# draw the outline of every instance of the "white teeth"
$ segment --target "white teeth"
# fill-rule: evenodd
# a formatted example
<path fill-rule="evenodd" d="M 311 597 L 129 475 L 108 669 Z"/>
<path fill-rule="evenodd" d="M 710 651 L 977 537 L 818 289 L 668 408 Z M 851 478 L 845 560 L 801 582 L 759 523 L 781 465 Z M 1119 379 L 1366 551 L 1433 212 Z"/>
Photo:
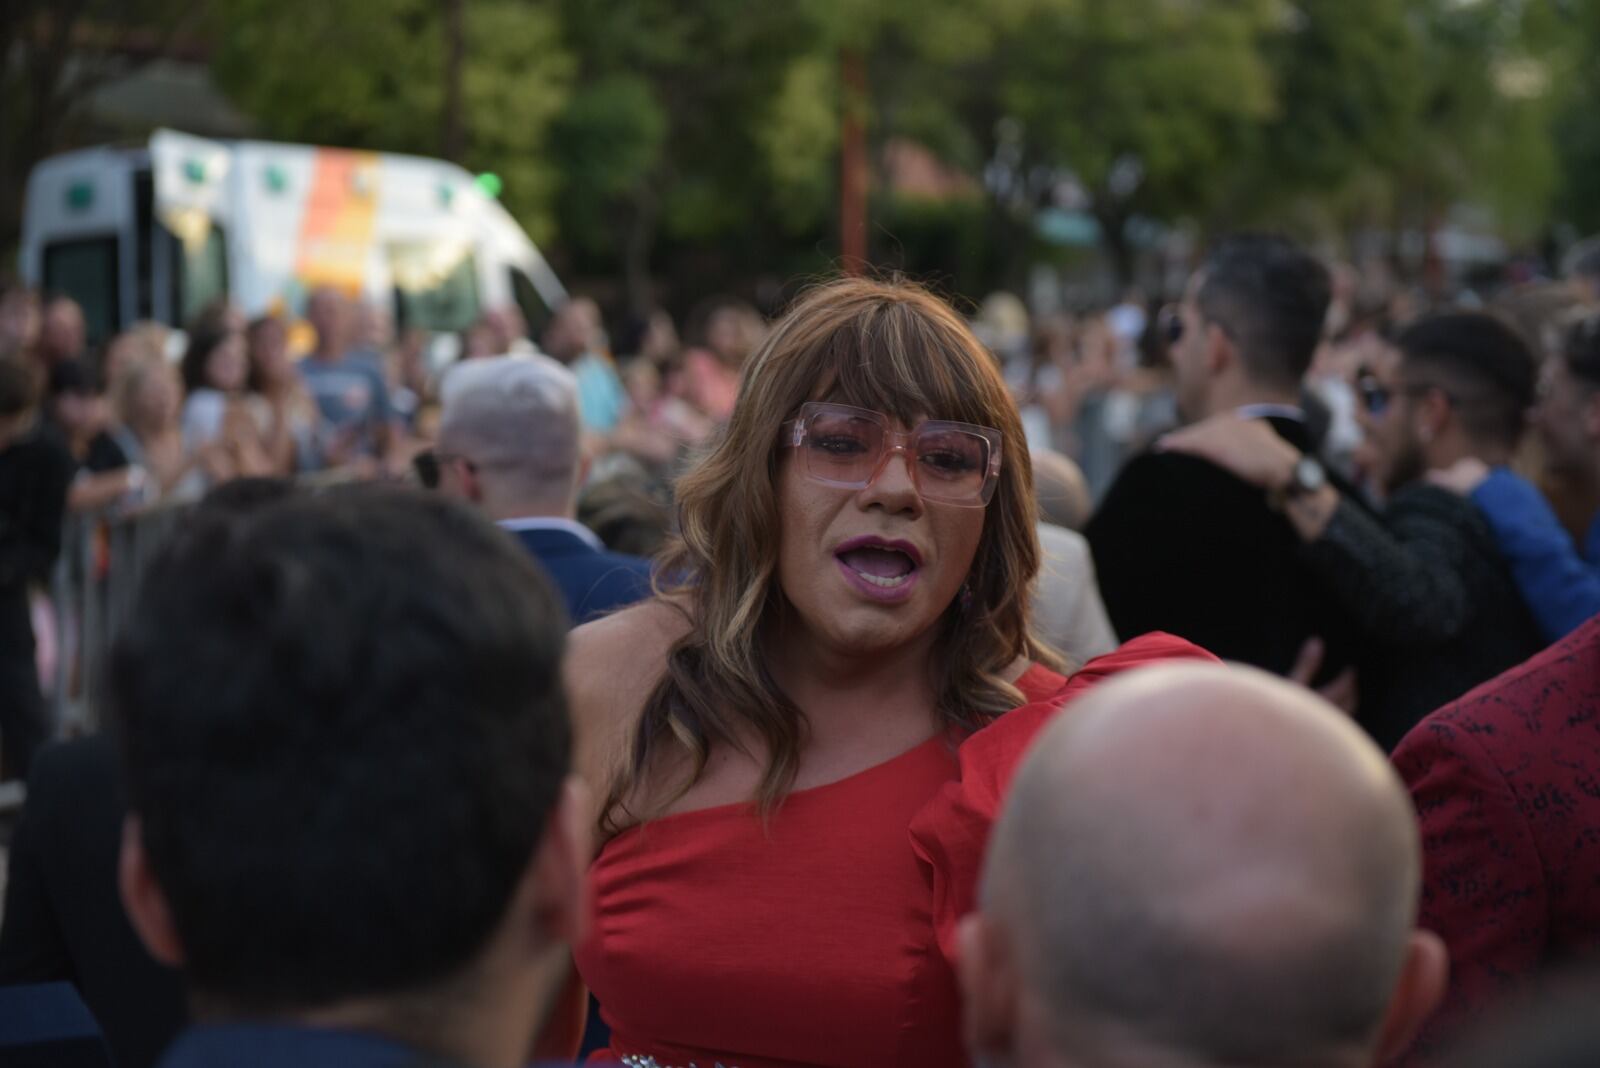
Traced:
<path fill-rule="evenodd" d="M 871 575 L 851 568 L 859 576 L 872 584 L 884 588 L 895 588 L 904 584 L 909 579 L 910 574 L 894 577 L 884 577 Z"/>

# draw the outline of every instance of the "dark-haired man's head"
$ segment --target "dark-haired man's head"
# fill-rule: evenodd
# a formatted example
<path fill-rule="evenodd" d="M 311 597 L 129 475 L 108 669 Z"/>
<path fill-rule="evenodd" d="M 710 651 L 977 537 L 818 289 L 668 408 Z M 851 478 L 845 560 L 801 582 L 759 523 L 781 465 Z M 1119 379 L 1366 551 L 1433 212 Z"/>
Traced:
<path fill-rule="evenodd" d="M 1025 1068 L 1217 1068 L 1365 1068 L 1399 1052 L 1442 996 L 1447 976 L 1446 951 L 1438 938 L 1415 928 L 1421 875 L 1420 837 L 1409 797 L 1382 753 L 1350 719 L 1312 693 L 1250 668 L 1176 664 L 1134 672 L 1104 683 L 1041 733 L 1015 780 L 988 847 L 978 911 L 960 924 L 959 957 L 969 1046 L 976 1059 Z"/>
<path fill-rule="evenodd" d="M 250 515 L 263 508 L 287 500 L 297 493 L 296 482 L 286 477 L 250 476 L 227 480 L 218 484 L 206 492 L 199 502 L 199 507 L 210 512 L 240 516 Z"/>
<path fill-rule="evenodd" d="M 1535 417 L 1548 467 L 1561 474 L 1591 481 L 1600 476 L 1600 314 L 1579 320 L 1567 330 L 1558 356 L 1546 361 L 1541 371 Z"/>
<path fill-rule="evenodd" d="M 1329 272 L 1319 260 L 1287 239 L 1261 235 L 1242 235 L 1223 240 L 1191 281 L 1169 337 L 1180 415 L 1190 422 L 1242 405 L 1260 403 L 1298 404 L 1301 382 L 1315 355 L 1327 313 L 1331 288 Z"/>
<path fill-rule="evenodd" d="M 36 369 L 20 355 L 0 356 L 0 450 L 6 448 L 32 426 L 37 416 L 38 382 Z"/>
<path fill-rule="evenodd" d="M 473 511 L 436 495 L 390 489 L 363 489 L 201 509 L 156 559 L 111 658 L 111 694 L 123 748 L 130 805 L 122 858 L 122 892 L 135 926 L 157 958 L 184 968 L 199 1010 L 208 1016 L 282 1020 L 383 1033 L 466 1065 L 519 1065 L 563 968 L 562 946 L 582 936 L 586 813 L 570 769 L 571 734 L 559 673 L 566 621 L 551 586 L 517 545 Z"/>
<path fill-rule="evenodd" d="M 1495 316 L 1477 312 L 1450 312 L 1422 318 L 1401 332 L 1393 347 L 1363 371 L 1363 423 L 1371 445 L 1375 477 L 1390 493 L 1419 479 L 1429 470 L 1447 468 L 1460 459 L 1476 458 L 1492 465 L 1506 462 L 1516 450 L 1526 428 L 1527 412 L 1534 399 L 1537 371 L 1534 357 L 1519 333 Z"/>

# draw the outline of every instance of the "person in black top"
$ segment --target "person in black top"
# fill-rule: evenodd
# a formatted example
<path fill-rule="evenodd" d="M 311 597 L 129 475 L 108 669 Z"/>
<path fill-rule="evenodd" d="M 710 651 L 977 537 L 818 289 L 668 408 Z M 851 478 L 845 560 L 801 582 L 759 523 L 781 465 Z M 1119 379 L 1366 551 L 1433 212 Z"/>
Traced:
<path fill-rule="evenodd" d="M 4 906 L 0 921 L 0 985 L 71 981 L 94 1017 L 118 1068 L 150 1068 L 186 1021 L 185 997 L 179 973 L 154 961 L 135 935 L 118 897 L 117 872 L 126 802 L 113 737 L 105 733 L 53 743 L 38 752 L 29 774 L 27 799 L 10 844 Z M 295 488 L 288 480 L 247 478 L 226 483 L 208 492 L 188 522 L 212 521 L 225 516 L 239 519 L 290 496 Z"/>
<path fill-rule="evenodd" d="M 1196 643 L 1219 656 L 1287 675 L 1313 638 L 1324 649 L 1318 682 L 1330 682 L 1352 663 L 1356 627 L 1347 610 L 1325 590 L 1301 556 L 1299 541 L 1261 489 L 1200 457 L 1150 450 L 1127 463 L 1086 528 L 1105 603 L 1116 632 L 1128 639 L 1150 631 L 1167 631 Z M 1312 448 L 1301 400 L 1302 381 L 1316 350 L 1330 297 L 1329 272 L 1312 256 L 1281 238 L 1247 235 L 1224 240 L 1191 280 L 1182 304 L 1162 317 L 1175 377 L 1180 418 L 1191 423 L 1223 412 L 1263 418 L 1274 433 L 1304 452 Z"/>
<path fill-rule="evenodd" d="M 31 757 L 48 732 L 34 655 L 35 644 L 29 605 L 29 586 L 46 582 L 59 550 L 67 490 L 73 475 L 74 461 L 58 443 L 41 431 L 38 420 L 34 371 L 19 359 L 0 359 L 0 778 L 25 776 Z"/>
<path fill-rule="evenodd" d="M 1307 465 L 1306 455 L 1256 422 L 1223 416 L 1172 436 L 1163 445 L 1206 457 L 1283 502 L 1281 526 L 1302 541 L 1300 559 L 1318 576 L 1322 588 L 1356 619 L 1362 636 L 1355 650 L 1359 695 L 1357 718 L 1387 750 L 1428 713 L 1537 653 L 1545 643 L 1488 526 L 1473 504 L 1426 477 L 1468 459 L 1492 466 L 1507 464 L 1517 450 L 1535 394 L 1536 360 L 1515 330 L 1488 314 L 1459 312 L 1426 317 L 1404 330 L 1389 351 L 1361 373 L 1362 419 L 1387 506 L 1377 518 L 1352 495 L 1325 485 L 1296 493 L 1296 473 Z"/>
<path fill-rule="evenodd" d="M 178 972 L 155 962 L 137 939 L 118 898 L 116 873 L 125 807 L 113 738 L 104 733 L 51 744 L 37 754 L 29 774 L 27 799 L 10 846 L 3 924 L 0 928 L 0 985 L 71 981 L 96 1021 L 117 1068 L 150 1068 L 186 1021 L 184 993 Z"/>

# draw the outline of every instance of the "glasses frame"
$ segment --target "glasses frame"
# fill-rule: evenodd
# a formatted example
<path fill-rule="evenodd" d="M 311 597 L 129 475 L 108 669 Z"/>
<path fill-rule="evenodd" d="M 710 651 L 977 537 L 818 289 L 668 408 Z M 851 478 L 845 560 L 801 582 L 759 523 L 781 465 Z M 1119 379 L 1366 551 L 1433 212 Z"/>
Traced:
<path fill-rule="evenodd" d="M 803 469 L 807 477 L 819 483 L 839 488 L 858 490 L 868 487 L 881 475 L 892 455 L 899 453 L 904 457 L 917 493 L 926 500 L 959 507 L 986 507 L 994 495 L 1002 465 L 1003 434 L 996 428 L 955 421 L 926 419 L 907 431 L 896 431 L 890 426 L 888 417 L 876 411 L 838 403 L 812 401 L 802 405 L 797 416 L 780 425 L 780 449 L 799 448 L 806 442 L 812 417 L 826 412 L 867 420 L 880 426 L 883 437 L 881 452 L 869 475 L 863 480 L 846 480 L 830 478 L 814 472 L 808 460 L 803 461 Z M 924 491 L 913 446 L 919 437 L 927 432 L 963 432 L 982 438 L 989 446 L 987 467 L 984 473 L 984 481 L 975 499 L 967 497 L 954 498 Z"/>

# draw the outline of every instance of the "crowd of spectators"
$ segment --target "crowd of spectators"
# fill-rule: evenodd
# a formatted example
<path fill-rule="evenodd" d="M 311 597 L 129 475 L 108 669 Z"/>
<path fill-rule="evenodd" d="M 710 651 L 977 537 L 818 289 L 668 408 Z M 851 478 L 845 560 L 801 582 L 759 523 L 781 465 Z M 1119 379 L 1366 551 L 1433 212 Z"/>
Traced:
<path fill-rule="evenodd" d="M 303 1064 L 506 1066 L 589 1053 L 645 1066 L 897 1063 L 1162 1066 L 1476 1064 L 1526 1033 L 1514 1023 L 1479 1041 L 1471 1026 L 1534 1001 L 1600 947 L 1600 295 L 1600 249 L 1580 248 L 1563 278 L 1444 301 L 1403 290 L 1277 237 L 1220 240 L 1168 305 L 1133 290 L 1105 309 L 1034 317 L 1017 297 L 995 293 L 967 317 L 910 283 L 848 280 L 812 287 L 771 323 L 743 301 L 714 300 L 678 329 L 663 310 L 606 321 L 596 301 L 573 297 L 536 334 L 514 309 L 490 309 L 447 349 L 330 289 L 310 294 L 303 323 L 213 306 L 181 333 L 138 323 L 90 353 L 77 306 L 11 288 L 0 299 L 0 756 L 18 777 L 48 733 L 34 650 L 36 602 L 69 517 L 131 516 L 169 502 L 197 502 L 152 567 L 110 658 L 109 736 L 75 739 L 39 754 L 15 839 L 0 944 L 0 983 L 74 981 L 118 1065 Z"/>

